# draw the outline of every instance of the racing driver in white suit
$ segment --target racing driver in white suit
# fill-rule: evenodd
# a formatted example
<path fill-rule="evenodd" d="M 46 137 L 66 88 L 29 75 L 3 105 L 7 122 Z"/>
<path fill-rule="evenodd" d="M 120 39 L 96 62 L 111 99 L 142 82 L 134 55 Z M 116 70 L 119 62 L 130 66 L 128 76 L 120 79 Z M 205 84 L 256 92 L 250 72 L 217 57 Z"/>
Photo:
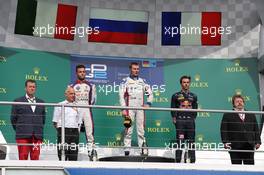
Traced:
<path fill-rule="evenodd" d="M 77 65 L 76 68 L 76 75 L 77 79 L 75 83 L 70 86 L 74 88 L 76 96 L 75 101 L 76 99 L 76 104 L 81 105 L 91 105 L 95 104 L 96 100 L 96 89 L 95 85 L 90 83 L 85 79 L 86 77 L 86 69 L 84 65 Z M 92 112 L 90 108 L 80 108 L 80 114 L 83 120 L 84 125 L 85 129 L 86 138 L 88 146 L 88 155 L 90 160 L 95 160 L 97 156 L 97 151 L 93 148 L 95 147 L 94 140 L 94 124 L 93 119 Z"/>
<path fill-rule="evenodd" d="M 129 67 L 130 71 L 130 76 L 123 79 L 123 81 L 120 85 L 119 95 L 120 101 L 121 106 L 138 107 L 149 107 L 151 104 L 153 100 L 153 94 L 151 89 L 149 85 L 143 79 L 138 77 L 139 73 L 139 64 L 135 62 L 132 62 Z M 124 143 L 125 150 L 125 154 L 127 157 L 130 153 L 129 149 L 131 146 L 131 142 L 134 125 L 136 125 L 137 131 L 138 145 L 141 149 L 142 147 L 141 155 L 145 155 L 144 156 L 148 155 L 148 151 L 144 134 L 145 134 L 145 112 L 142 110 L 122 110 L 122 115 L 131 119 L 132 123 L 131 127 L 127 128 L 125 128 Z M 144 97 L 147 96 L 146 104 L 144 101 Z"/>

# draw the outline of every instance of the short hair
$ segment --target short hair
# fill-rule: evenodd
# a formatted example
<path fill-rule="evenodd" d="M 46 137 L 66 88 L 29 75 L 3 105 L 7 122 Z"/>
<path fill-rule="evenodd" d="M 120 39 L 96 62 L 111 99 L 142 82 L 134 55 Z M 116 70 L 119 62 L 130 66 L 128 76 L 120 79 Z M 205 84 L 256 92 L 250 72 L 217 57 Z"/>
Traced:
<path fill-rule="evenodd" d="M 65 94 L 71 89 L 73 89 L 75 91 L 73 87 L 71 86 L 67 86 L 65 90 Z"/>
<path fill-rule="evenodd" d="M 31 79 L 29 79 L 25 81 L 25 86 L 26 88 L 28 83 L 32 83 L 36 84 L 36 81 Z"/>
<path fill-rule="evenodd" d="M 239 98 L 243 100 L 244 103 L 245 101 L 243 96 L 239 94 L 235 94 L 234 96 L 233 94 L 232 100 L 232 104 L 234 107 L 234 103 L 235 99 Z"/>
<path fill-rule="evenodd" d="M 135 62 L 131 62 L 129 66 L 129 69 L 131 69 L 133 65 L 135 65 L 139 66 L 139 63 Z"/>
<path fill-rule="evenodd" d="M 85 65 L 81 64 L 80 64 L 76 66 L 76 73 L 78 69 L 83 68 L 85 69 L 86 68 Z"/>
<path fill-rule="evenodd" d="M 180 84 L 181 84 L 183 79 L 189 79 L 191 82 L 191 77 L 186 75 L 183 75 L 180 79 Z"/>

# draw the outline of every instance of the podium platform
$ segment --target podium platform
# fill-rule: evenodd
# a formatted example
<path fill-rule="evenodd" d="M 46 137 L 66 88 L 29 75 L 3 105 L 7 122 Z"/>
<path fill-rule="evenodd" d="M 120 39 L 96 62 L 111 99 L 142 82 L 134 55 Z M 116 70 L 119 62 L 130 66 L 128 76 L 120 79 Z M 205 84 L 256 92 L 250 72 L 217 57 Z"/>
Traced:
<path fill-rule="evenodd" d="M 175 162 L 175 159 L 171 158 L 162 157 L 156 156 L 113 156 L 111 157 L 107 157 L 99 158 L 99 161 L 110 161 L 127 162 L 153 162 L 168 163 Z"/>
<path fill-rule="evenodd" d="M 264 174 L 264 168 L 263 164 L 255 165 L 254 166 L 250 165 L 246 166 L 232 165 L 228 161 L 229 165 L 222 165 L 217 162 L 211 160 L 211 164 L 206 163 L 204 164 L 200 163 L 194 164 L 171 163 L 145 162 L 121 162 L 99 161 L 95 162 L 79 161 L 36 161 L 2 160 L 0 160 L 0 174 L 4 175 L 14 175 L 18 174 L 23 175 L 34 175 L 38 174 L 53 175 L 83 175 L 87 174 L 92 175 L 146 175 L 211 175 L 260 175 Z"/>

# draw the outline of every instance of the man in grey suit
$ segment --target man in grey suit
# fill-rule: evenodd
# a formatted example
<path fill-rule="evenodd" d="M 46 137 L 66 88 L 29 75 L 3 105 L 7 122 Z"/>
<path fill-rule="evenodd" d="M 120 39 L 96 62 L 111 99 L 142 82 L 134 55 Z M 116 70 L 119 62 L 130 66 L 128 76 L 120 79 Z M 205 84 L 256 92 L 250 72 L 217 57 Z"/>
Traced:
<path fill-rule="evenodd" d="M 27 105 L 13 105 L 11 115 L 11 122 L 14 129 L 16 133 L 16 141 L 18 145 L 19 160 L 27 160 L 29 154 L 31 160 L 39 160 L 40 150 L 40 144 L 42 143 L 43 135 L 43 129 L 45 122 L 45 106 Z M 35 97 L 36 87 L 36 82 L 33 80 L 26 80 L 25 85 L 25 90 L 26 94 L 25 95 L 14 100 L 16 102 L 41 103 L 44 103 L 44 101 L 40 99 Z"/>

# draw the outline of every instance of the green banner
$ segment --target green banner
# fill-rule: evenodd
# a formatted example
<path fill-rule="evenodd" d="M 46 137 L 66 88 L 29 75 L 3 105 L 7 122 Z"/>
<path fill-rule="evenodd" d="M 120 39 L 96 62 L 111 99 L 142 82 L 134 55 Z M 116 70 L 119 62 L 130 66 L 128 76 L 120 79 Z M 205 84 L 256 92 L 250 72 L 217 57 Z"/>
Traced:
<path fill-rule="evenodd" d="M 180 85 L 179 80 L 182 75 L 190 75 L 192 78 L 191 89 L 198 97 L 199 108 L 204 109 L 232 109 L 231 98 L 234 94 L 241 94 L 245 97 L 247 110 L 260 110 L 259 91 L 259 85 L 256 58 L 247 58 L 241 59 L 237 58 L 232 60 L 222 59 L 186 59 L 162 60 L 162 73 L 156 72 L 155 76 L 151 72 L 146 75 L 153 81 L 160 75 L 165 86 L 165 92 L 155 91 L 153 107 L 170 107 L 170 102 L 172 94 L 180 90 Z M 0 101 L 12 101 L 16 98 L 25 95 L 24 85 L 25 79 L 33 79 L 37 81 L 37 96 L 47 102 L 56 103 L 64 100 L 64 91 L 66 87 L 72 80 L 73 67 L 71 64 L 71 55 L 19 49 L 1 48 L 0 50 L 0 55 L 5 57 L 6 61 L 0 61 Z M 95 140 L 99 145 L 114 146 L 121 146 L 123 138 L 123 119 L 119 110 L 101 109 L 93 109 L 95 132 Z M 175 128 L 172 122 L 170 112 L 150 111 L 146 111 L 146 126 L 145 130 L 147 141 L 149 146 L 158 147 L 163 147 L 175 140 Z M 196 142 L 205 143 L 220 143 L 220 125 L 222 114 L 202 112 L 198 114 L 196 122 Z M 11 126 L 10 119 L 11 106 L 0 106 L 0 129 L 8 143 L 14 143 L 15 139 L 14 132 Z M 53 107 L 47 107 L 47 118 L 44 133 L 45 142 L 55 142 L 56 138 L 56 131 L 52 125 Z M 119 105 L 118 93 L 110 93 L 106 96 L 104 92 L 99 92 L 99 85 L 97 85 L 97 91 L 98 97 L 97 104 L 110 105 Z M 112 57 L 108 57 L 114 65 L 122 61 Z M 137 145 L 136 129 L 135 129 L 132 144 Z M 123 64 L 120 68 L 128 72 L 127 64 Z M 146 72 L 149 67 L 145 65 L 141 67 L 142 72 Z M 81 142 L 85 142 L 84 133 L 81 136 Z M 89 57 L 84 57 L 83 60 L 89 61 Z M 98 59 L 104 59 L 106 58 L 92 57 Z M 108 72 L 109 76 L 114 72 Z"/>

